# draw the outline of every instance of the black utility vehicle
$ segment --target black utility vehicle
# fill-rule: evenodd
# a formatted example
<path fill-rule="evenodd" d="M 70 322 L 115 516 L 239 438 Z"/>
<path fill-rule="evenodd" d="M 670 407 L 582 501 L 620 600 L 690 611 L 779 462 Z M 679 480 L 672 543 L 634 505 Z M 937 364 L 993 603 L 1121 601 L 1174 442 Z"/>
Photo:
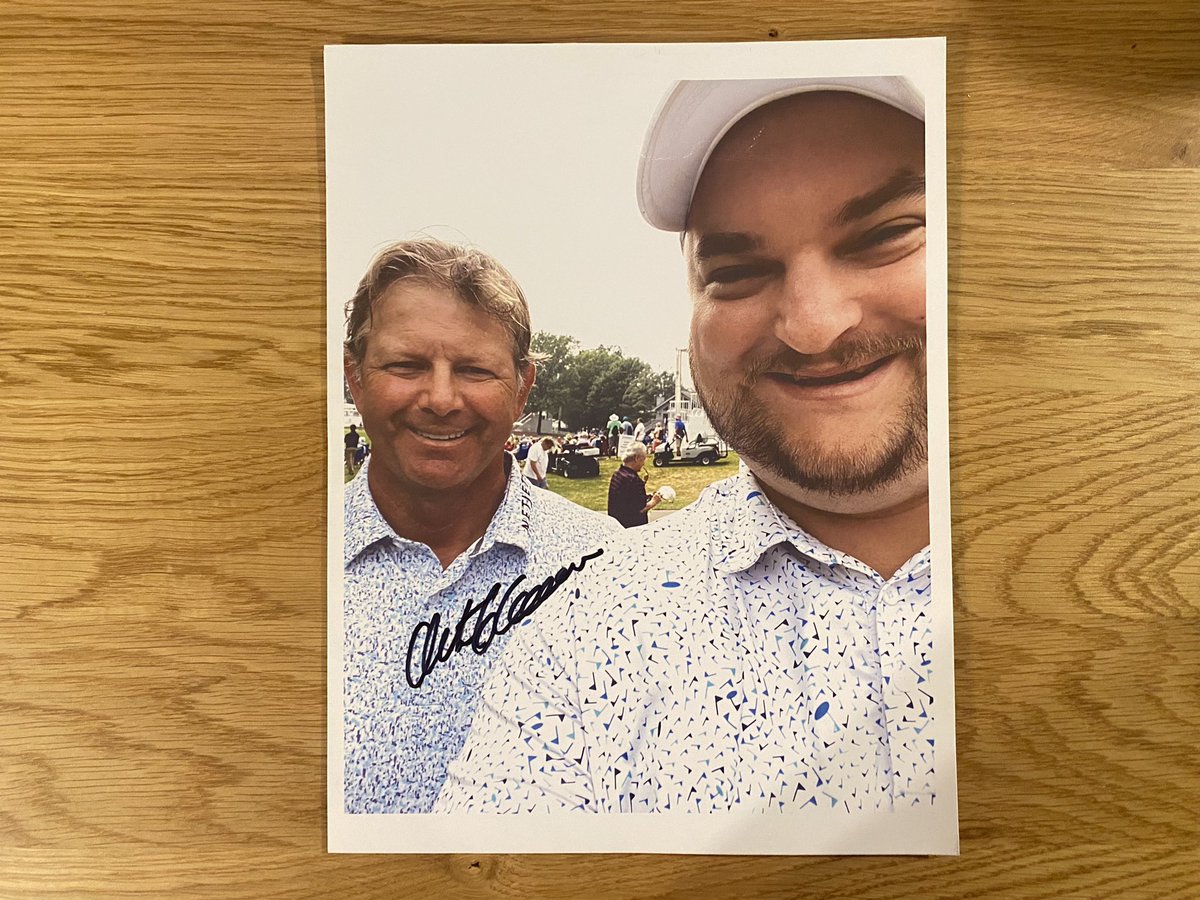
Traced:
<path fill-rule="evenodd" d="M 600 451 L 595 448 L 567 444 L 561 452 L 551 454 L 549 462 L 549 471 L 566 478 L 581 478 L 596 477 L 600 475 L 599 457 Z"/>

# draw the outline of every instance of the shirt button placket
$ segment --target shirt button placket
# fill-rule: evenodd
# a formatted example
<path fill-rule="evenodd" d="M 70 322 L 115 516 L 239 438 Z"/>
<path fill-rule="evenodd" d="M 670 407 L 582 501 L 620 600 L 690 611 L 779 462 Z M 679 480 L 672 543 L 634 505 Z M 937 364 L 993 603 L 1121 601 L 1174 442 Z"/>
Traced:
<path fill-rule="evenodd" d="M 886 741 L 888 750 L 886 772 L 879 773 L 887 786 L 886 796 L 894 799 L 896 790 L 896 747 L 901 743 L 901 736 L 898 731 L 903 718 L 903 706 L 907 702 L 903 693 L 899 688 L 897 677 L 897 593 L 892 583 L 884 583 L 879 589 L 875 599 L 876 613 L 876 634 L 883 685 L 883 711 Z"/>

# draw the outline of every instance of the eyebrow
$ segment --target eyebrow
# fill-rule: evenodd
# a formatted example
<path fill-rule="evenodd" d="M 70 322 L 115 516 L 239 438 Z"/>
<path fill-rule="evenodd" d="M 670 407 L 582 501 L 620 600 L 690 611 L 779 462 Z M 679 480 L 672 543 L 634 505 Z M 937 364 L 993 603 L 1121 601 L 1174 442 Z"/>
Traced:
<path fill-rule="evenodd" d="M 925 176 L 908 169 L 902 169 L 878 188 L 846 202 L 834 218 L 834 224 L 840 226 L 865 218 L 890 203 L 898 200 L 925 197 Z"/>
<path fill-rule="evenodd" d="M 740 232 L 719 232 L 702 235 L 696 244 L 695 258 L 699 261 L 726 254 L 738 254 L 757 249 L 761 246 L 761 242 L 756 235 Z"/>
<path fill-rule="evenodd" d="M 836 226 L 842 226 L 869 216 L 889 203 L 899 200 L 925 196 L 925 176 L 906 168 L 900 170 L 881 186 L 869 192 L 846 202 L 836 214 L 833 221 Z M 725 254 L 734 255 L 761 249 L 762 240 L 756 234 L 741 232 L 716 232 L 703 235 L 698 239 L 695 252 L 695 260 L 702 261 Z"/>

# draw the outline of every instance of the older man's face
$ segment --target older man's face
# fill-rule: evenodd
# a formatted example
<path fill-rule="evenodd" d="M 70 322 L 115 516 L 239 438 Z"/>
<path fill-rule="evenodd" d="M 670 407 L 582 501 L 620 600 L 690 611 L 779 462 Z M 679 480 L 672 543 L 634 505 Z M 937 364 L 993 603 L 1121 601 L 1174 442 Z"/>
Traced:
<path fill-rule="evenodd" d="M 747 461 L 802 489 L 833 495 L 863 495 L 923 472 L 926 460 L 924 124 L 883 104 L 847 93 L 814 93 L 780 100 L 756 111 L 734 126 L 708 161 L 692 202 L 685 241 L 693 306 L 690 359 L 695 384 L 717 430 Z"/>
<path fill-rule="evenodd" d="M 376 304 L 360 372 L 348 365 L 347 374 L 354 399 L 372 442 L 371 474 L 384 480 L 390 489 L 414 496 L 439 496 L 473 489 L 485 475 L 502 472 L 502 449 L 532 387 L 533 367 L 521 377 L 514 366 L 512 341 L 504 327 L 478 308 L 470 306 L 448 290 L 415 281 L 402 281 L 392 286 Z"/>

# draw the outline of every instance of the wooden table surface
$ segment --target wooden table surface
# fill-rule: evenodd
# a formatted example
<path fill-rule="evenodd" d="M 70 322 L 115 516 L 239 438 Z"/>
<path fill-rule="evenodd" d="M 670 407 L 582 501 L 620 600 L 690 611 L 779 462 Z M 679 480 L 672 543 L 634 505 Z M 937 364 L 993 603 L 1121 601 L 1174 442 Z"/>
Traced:
<path fill-rule="evenodd" d="M 430 2 L 217 0 L 200 4 L 7 0 L 0 8 L 0 289 L 3 314 L 0 570 L 0 897 L 576 896 L 1200 897 L 1200 161 L 1200 4 L 1190 2 L 731 2 Z M 328 856 L 324 851 L 325 708 L 324 311 L 322 44 L 356 42 L 751 40 L 940 35 L 949 37 L 951 387 L 961 858 L 806 858 L 602 856 Z"/>

